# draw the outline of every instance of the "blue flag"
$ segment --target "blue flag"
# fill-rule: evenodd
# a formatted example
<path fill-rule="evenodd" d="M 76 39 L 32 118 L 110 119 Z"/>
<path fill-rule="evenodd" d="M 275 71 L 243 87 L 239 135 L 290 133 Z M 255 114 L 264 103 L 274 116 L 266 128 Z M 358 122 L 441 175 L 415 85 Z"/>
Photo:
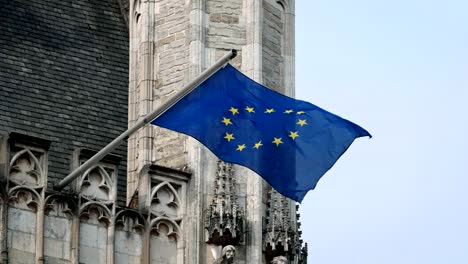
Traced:
<path fill-rule="evenodd" d="M 355 124 L 309 103 L 291 98 L 271 90 L 253 81 L 228 64 L 217 72 L 159 117 L 151 123 L 155 125 L 186 134 L 196 139 L 208 148 L 219 158 L 227 162 L 241 165 L 249 168 L 258 174 L 280 193 L 300 203 L 307 192 L 315 187 L 320 178 L 330 169 L 356 138 L 370 135 L 366 130 Z"/>

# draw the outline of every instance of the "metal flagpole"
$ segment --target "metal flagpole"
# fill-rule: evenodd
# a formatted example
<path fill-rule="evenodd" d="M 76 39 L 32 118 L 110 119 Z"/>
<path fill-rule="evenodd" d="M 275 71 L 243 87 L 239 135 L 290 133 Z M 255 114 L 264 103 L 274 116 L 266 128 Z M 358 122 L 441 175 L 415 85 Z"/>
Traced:
<path fill-rule="evenodd" d="M 72 181 L 87 170 L 92 167 L 108 154 L 116 148 L 140 128 L 149 123 L 158 117 L 184 97 L 195 89 L 199 85 L 222 67 L 237 55 L 237 50 L 231 50 L 209 68 L 204 71 L 197 77 L 186 85 L 175 95 L 165 102 L 152 112 L 142 119 L 139 120 L 135 125 L 124 132 L 92 157 L 68 175 L 56 185 L 54 185 L 53 189 L 59 191 L 61 190 Z"/>

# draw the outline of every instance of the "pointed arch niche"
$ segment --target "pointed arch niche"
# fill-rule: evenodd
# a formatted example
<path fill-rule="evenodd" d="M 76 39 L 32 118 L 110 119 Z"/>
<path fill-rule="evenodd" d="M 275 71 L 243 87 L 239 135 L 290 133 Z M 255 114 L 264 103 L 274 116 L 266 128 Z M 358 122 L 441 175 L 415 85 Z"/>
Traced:
<path fill-rule="evenodd" d="M 143 192 L 140 192 L 140 201 L 144 200 L 149 214 L 149 222 L 150 232 L 148 242 L 149 256 L 151 263 L 161 263 L 180 264 L 184 263 L 185 248 L 184 241 L 184 224 L 186 213 L 187 186 L 190 176 L 188 173 L 159 166 L 153 165 L 145 168 L 141 179 L 149 179 L 149 191 L 146 196 Z"/>
<path fill-rule="evenodd" d="M 7 226 L 8 239 L 8 259 L 10 263 L 34 263 L 36 256 L 36 243 L 38 242 L 36 238 L 36 230 L 42 227 L 38 227 L 38 211 L 42 206 L 43 203 L 40 194 L 32 188 L 20 186 L 16 186 L 8 191 L 9 202 Z"/>
<path fill-rule="evenodd" d="M 48 150 L 50 146 L 50 141 L 30 136 L 15 133 L 11 133 L 9 136 L 10 156 L 8 173 L 9 185 L 8 190 L 16 186 L 22 186 L 32 188 L 40 192 L 40 189 L 46 186 L 47 180 Z"/>
<path fill-rule="evenodd" d="M 137 211 L 125 209 L 118 212 L 115 217 L 115 239 L 114 241 L 115 245 L 114 258 L 116 264 L 137 263 L 144 263 L 142 258 L 144 245 L 144 236 L 147 226 L 146 218 Z"/>
<path fill-rule="evenodd" d="M 112 221 L 112 213 L 104 204 L 97 202 L 88 202 L 81 206 L 79 217 L 80 217 L 79 234 L 79 263 L 108 263 L 108 258 L 109 258 L 107 250 L 108 243 L 109 227 Z"/>
<path fill-rule="evenodd" d="M 75 192 L 88 201 L 97 201 L 109 205 L 115 203 L 117 196 L 117 182 L 118 168 L 121 160 L 121 156 L 111 155 L 107 155 L 96 165 L 86 171 L 74 181 L 74 185 Z M 73 154 L 73 167 L 77 168 L 84 163 L 96 153 L 95 151 L 87 149 L 76 149 Z"/>
<path fill-rule="evenodd" d="M 46 263 L 67 263 L 75 260 L 77 253 L 76 245 L 74 245 L 73 235 L 77 230 L 78 220 L 77 216 L 78 212 L 78 208 L 76 202 L 71 197 L 59 194 L 55 194 L 48 196 L 45 200 L 45 209 L 44 232 L 44 254 Z"/>

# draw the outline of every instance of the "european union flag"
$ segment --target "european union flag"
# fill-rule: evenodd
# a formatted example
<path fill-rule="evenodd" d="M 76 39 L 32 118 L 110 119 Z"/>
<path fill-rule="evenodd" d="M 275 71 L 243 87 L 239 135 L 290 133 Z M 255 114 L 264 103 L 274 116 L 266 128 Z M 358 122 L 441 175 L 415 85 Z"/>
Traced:
<path fill-rule="evenodd" d="M 159 117 L 152 122 L 152 124 L 192 136 L 207 147 L 222 160 L 247 167 L 256 172 L 280 193 L 300 203 L 307 192 L 315 187 L 320 178 L 330 169 L 356 138 L 370 135 L 366 130 L 355 124 L 326 111 L 312 104 L 285 96 L 256 83 L 228 64 L 217 72 Z"/>

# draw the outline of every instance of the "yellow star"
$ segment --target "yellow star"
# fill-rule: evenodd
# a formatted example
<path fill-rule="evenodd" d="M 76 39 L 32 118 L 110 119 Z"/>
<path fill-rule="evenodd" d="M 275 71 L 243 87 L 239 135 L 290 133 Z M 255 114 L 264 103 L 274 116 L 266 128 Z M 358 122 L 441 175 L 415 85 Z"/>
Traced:
<path fill-rule="evenodd" d="M 272 143 L 276 144 L 278 146 L 281 144 L 283 144 L 282 140 L 280 139 L 282 138 L 274 138 L 273 142 Z"/>
<path fill-rule="evenodd" d="M 296 132 L 290 131 L 290 133 L 289 137 L 291 137 L 294 141 L 296 137 L 299 137 L 298 132 Z"/>
<path fill-rule="evenodd" d="M 232 134 L 230 134 L 226 132 L 226 135 L 223 137 L 228 140 L 229 143 L 230 141 L 235 139 L 232 132 Z"/>
<path fill-rule="evenodd" d="M 245 147 L 246 148 L 245 144 L 241 144 L 243 145 L 238 145 L 236 150 L 238 151 L 242 151 Z"/>
<path fill-rule="evenodd" d="M 255 112 L 253 107 L 247 107 L 244 109 L 250 113 L 255 113 Z"/>
<path fill-rule="evenodd" d="M 272 113 L 276 111 L 272 108 L 273 109 L 267 109 L 266 108 L 265 113 Z"/>
<path fill-rule="evenodd" d="M 284 113 L 289 114 L 293 112 L 293 110 L 285 110 Z"/>
<path fill-rule="evenodd" d="M 229 110 L 233 115 L 238 114 L 239 114 L 238 109 L 233 107 L 232 106 Z"/>
<path fill-rule="evenodd" d="M 295 114 L 300 115 L 306 113 L 303 111 L 299 111 Z"/>
<path fill-rule="evenodd" d="M 262 141 L 260 141 L 256 143 L 255 144 L 253 148 L 254 148 L 258 149 L 262 146 L 264 145 L 260 142 Z"/>
<path fill-rule="evenodd" d="M 299 119 L 299 120 L 296 124 L 300 125 L 301 127 L 305 125 L 307 125 L 306 119 L 303 120 Z"/>
<path fill-rule="evenodd" d="M 227 118 L 223 117 L 223 120 L 221 122 L 225 124 L 227 126 L 230 124 L 232 124 L 231 120 Z"/>

